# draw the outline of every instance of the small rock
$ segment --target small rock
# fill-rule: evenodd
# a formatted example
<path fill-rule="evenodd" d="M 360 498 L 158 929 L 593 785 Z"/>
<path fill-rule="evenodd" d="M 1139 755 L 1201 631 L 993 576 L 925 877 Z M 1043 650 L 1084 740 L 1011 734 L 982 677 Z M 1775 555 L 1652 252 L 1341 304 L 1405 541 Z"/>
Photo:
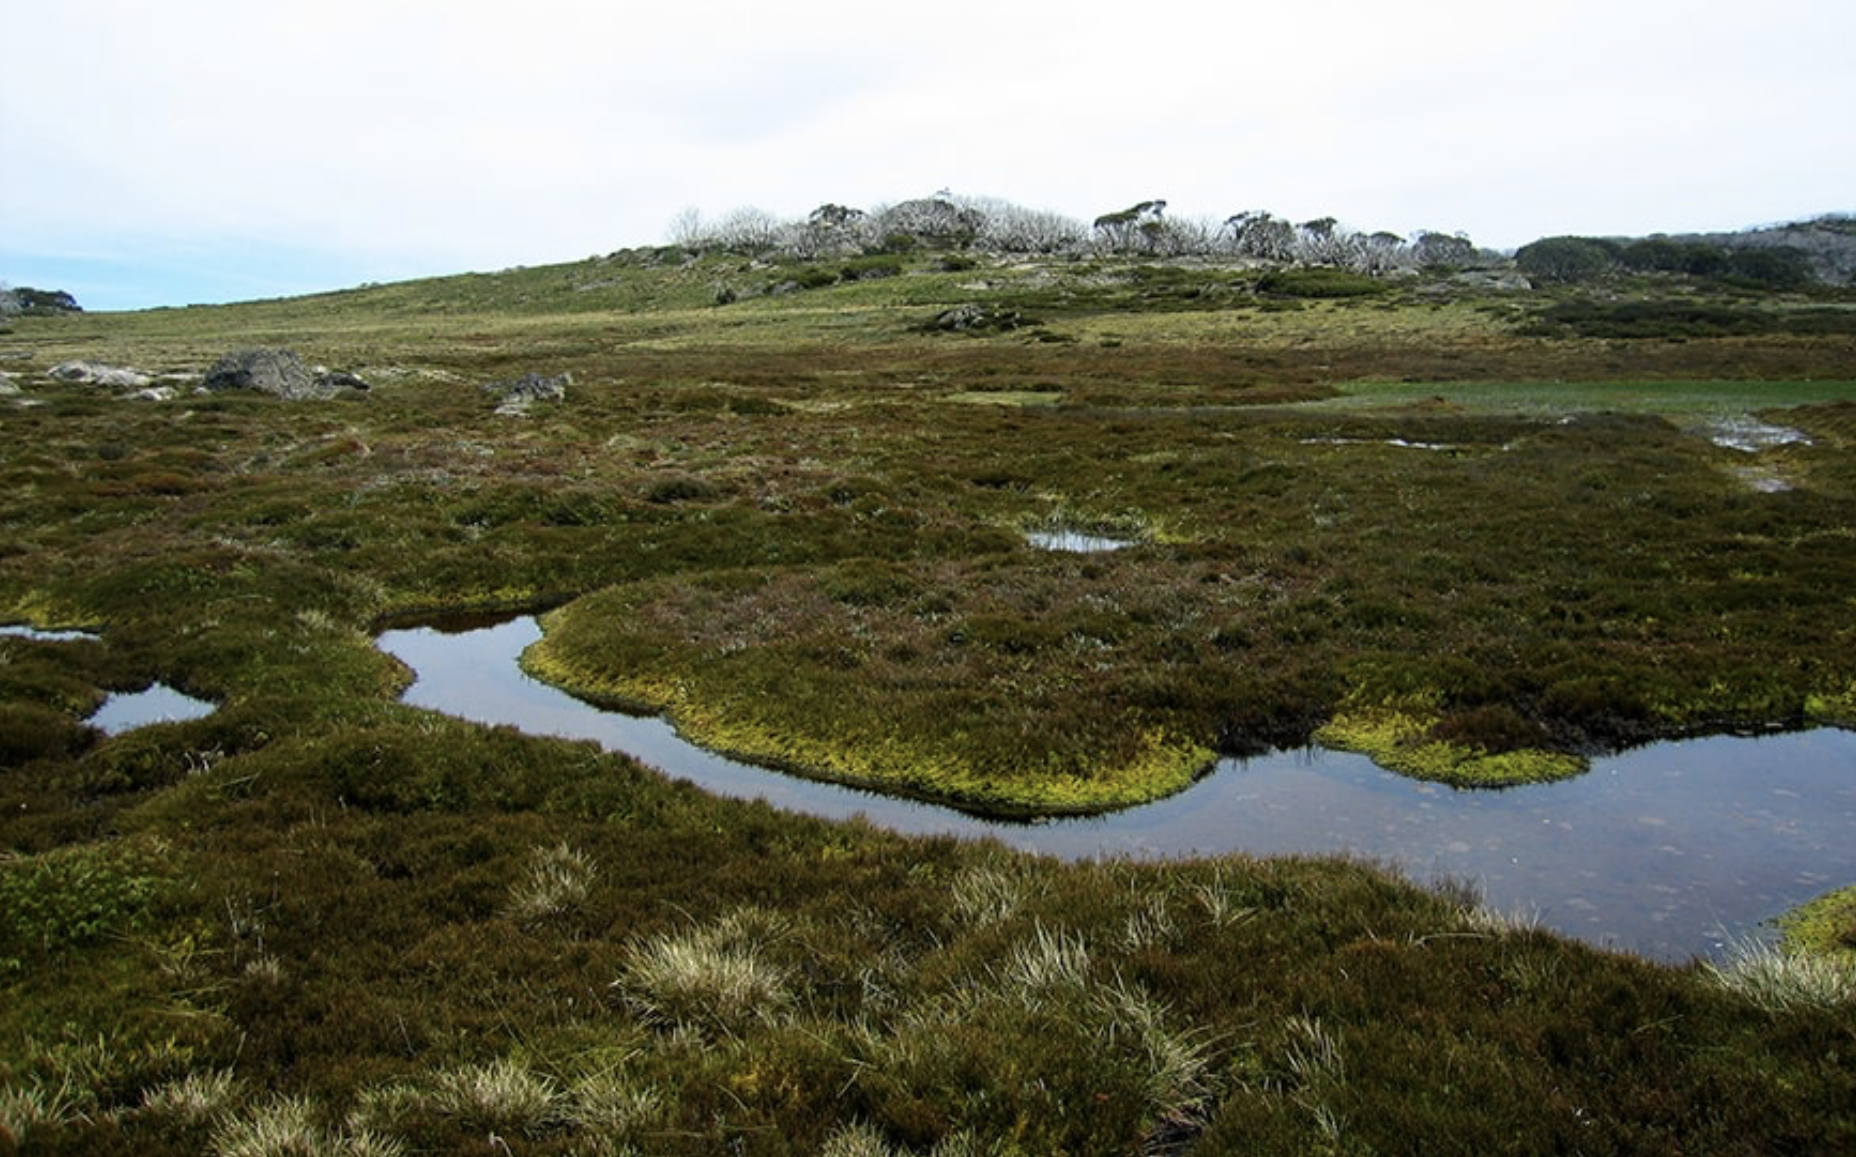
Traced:
<path fill-rule="evenodd" d="M 316 380 L 319 386 L 330 391 L 337 391 L 347 389 L 366 391 L 371 388 L 368 382 L 353 372 L 337 370 L 332 371 L 322 367 L 317 367 Z"/>

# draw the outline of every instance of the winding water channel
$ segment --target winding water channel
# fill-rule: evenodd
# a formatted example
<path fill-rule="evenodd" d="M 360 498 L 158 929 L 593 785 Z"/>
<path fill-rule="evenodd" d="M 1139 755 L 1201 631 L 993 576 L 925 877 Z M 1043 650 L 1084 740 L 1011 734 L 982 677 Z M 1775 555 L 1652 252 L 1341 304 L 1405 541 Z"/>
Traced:
<path fill-rule="evenodd" d="M 1022 823 L 982 819 L 947 808 L 804 780 L 717 756 L 682 740 L 664 720 L 603 711 L 525 676 L 516 659 L 542 632 L 532 616 L 454 631 L 425 627 L 383 632 L 378 645 L 417 673 L 404 701 L 469 720 L 599 743 L 719 795 L 766 800 L 781 808 L 831 818 L 863 817 L 898 832 L 992 836 L 1012 846 L 1074 859 L 1108 856 L 1159 858 L 1197 854 L 1345 854 L 1396 867 L 1413 880 L 1473 880 L 1490 906 L 1595 944 L 1672 962 L 1722 954 L 1732 943 L 1762 936 L 1764 921 L 1823 892 L 1856 880 L 1856 732 L 1829 729 L 1756 738 L 1722 737 L 1659 744 L 1595 761 L 1591 773 L 1570 781 L 1501 791 L 1462 791 L 1388 774 L 1363 757 L 1316 748 L 1224 762 L 1190 789 L 1167 799 L 1107 816 Z"/>

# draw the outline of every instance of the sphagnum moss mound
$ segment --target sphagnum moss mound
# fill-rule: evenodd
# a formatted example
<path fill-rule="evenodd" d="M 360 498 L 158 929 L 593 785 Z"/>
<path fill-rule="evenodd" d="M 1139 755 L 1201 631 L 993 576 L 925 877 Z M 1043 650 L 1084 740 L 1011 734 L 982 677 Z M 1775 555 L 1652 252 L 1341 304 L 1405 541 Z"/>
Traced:
<path fill-rule="evenodd" d="M 822 778 L 993 810 L 1050 813 L 1097 811 L 1156 798 L 1185 786 L 1212 761 L 1212 753 L 1153 715 L 1109 706 L 1125 699 L 1117 682 L 1102 676 L 1090 691 L 1072 690 L 1097 668 L 1101 640 L 1064 627 L 1041 630 L 1016 618 L 959 614 L 958 577 L 939 567 L 912 572 L 893 567 L 884 601 L 871 599 L 866 569 L 840 568 L 815 574 L 756 575 L 615 589 L 580 600 L 545 617 L 547 634 L 523 656 L 524 670 L 584 696 L 665 711 L 689 738 L 715 750 Z M 994 621 L 1005 634 L 992 638 L 979 627 Z"/>
<path fill-rule="evenodd" d="M 910 257 L 899 275 L 714 306 L 717 283 L 765 284 L 746 258 L 627 257 L 240 306 L 17 321 L 0 342 L 19 394 L 1 398 L 0 618 L 95 628 L 99 642 L 5 641 L 0 693 L 23 737 L 0 748 L 0 872 L 51 921 L 0 920 L 0 1149 L 187 1154 L 274 1144 L 352 1152 L 466 1152 L 496 1137 L 526 1153 L 1027 1152 L 1852 1151 L 1849 1004 L 1776 1000 L 1499 922 L 1360 865 L 1304 860 L 1065 865 L 711 799 L 590 747 L 472 727 L 393 704 L 398 677 L 364 632 L 396 611 L 562 603 L 588 621 L 550 632 L 571 670 L 674 706 L 677 679 L 718 691 L 687 708 L 853 751 L 864 733 L 924 738 L 963 725 L 985 774 L 1138 765 L 1138 753 L 1300 742 L 1350 705 L 1422 703 L 1427 737 L 1509 751 L 1536 731 L 1565 751 L 1704 729 L 1851 719 L 1851 345 L 1834 331 L 1591 340 L 1517 333 L 1544 304 L 1526 296 L 1433 305 L 1406 291 L 1254 309 L 1173 290 L 1229 277 L 1066 267 L 946 273 Z M 41 370 L 73 357 L 198 377 L 227 351 L 262 343 L 362 373 L 368 397 L 324 402 L 178 394 L 158 403 L 50 380 Z M 224 702 L 215 717 L 122 741 L 86 736 L 82 714 L 105 690 L 159 679 Z M 1109 558 L 1041 555 L 1013 531 L 1052 516 L 1164 530 Z M 673 943 L 747 969 L 764 1000 L 714 1015 L 726 968 L 680 990 L 639 963 Z M 1701 410 L 1763 415 L 1810 440 L 1750 453 L 1695 433 Z M 478 387 L 531 372 L 574 380 L 564 404 L 502 415 Z M 1041 319 L 1021 332 L 927 336 L 921 324 L 964 302 Z M 779 698 L 777 712 L 729 695 L 728 681 Z M 1747 486 L 1747 454 L 1790 491 Z"/>

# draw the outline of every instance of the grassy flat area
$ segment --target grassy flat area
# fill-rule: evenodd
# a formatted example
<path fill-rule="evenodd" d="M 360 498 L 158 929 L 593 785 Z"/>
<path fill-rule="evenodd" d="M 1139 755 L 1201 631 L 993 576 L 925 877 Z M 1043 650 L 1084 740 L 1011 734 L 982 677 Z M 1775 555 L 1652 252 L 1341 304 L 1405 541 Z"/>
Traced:
<path fill-rule="evenodd" d="M 581 694 L 662 708 L 699 741 L 811 774 L 1013 814 L 1112 808 L 1173 791 L 1217 755 L 1317 740 L 1364 749 L 1397 772 L 1477 786 L 1578 774 L 1593 751 L 1699 731 L 1856 723 L 1856 333 L 1837 294 L 1760 296 L 1646 280 L 1589 301 L 1567 291 L 1484 293 L 1416 279 L 1323 298 L 1243 270 L 906 258 L 893 276 L 803 288 L 804 268 L 638 252 L 578 263 L 235 306 L 18 320 L 0 338 L 1 414 L 0 621 L 96 630 L 98 640 L 0 642 L 0 1152 L 457 1152 L 501 1144 L 522 1153 L 1839 1152 L 1856 1140 L 1848 970 L 1802 980 L 1729 965 L 1669 969 L 1580 947 L 1359 864 L 1292 860 L 1060 866 L 982 846 L 908 840 L 713 799 L 590 747 L 467 726 L 397 704 L 406 674 L 370 645 L 380 622 L 434 611 L 551 607 L 528 668 Z M 372 388 L 327 402 L 191 390 L 219 355 L 262 344 L 363 376 Z M 160 681 L 222 705 L 211 717 L 104 737 L 81 723 L 105 693 Z M 48 377 L 73 358 L 173 375 L 165 401 Z M 565 399 L 508 415 L 483 387 L 527 373 L 573 375 Z M 1113 553 L 1050 552 L 1026 537 L 1043 529 L 1127 540 Z M 1849 941 L 1842 906 L 1813 914 L 1814 943 Z M 954 306 L 1003 323 L 955 333 L 937 323 Z"/>

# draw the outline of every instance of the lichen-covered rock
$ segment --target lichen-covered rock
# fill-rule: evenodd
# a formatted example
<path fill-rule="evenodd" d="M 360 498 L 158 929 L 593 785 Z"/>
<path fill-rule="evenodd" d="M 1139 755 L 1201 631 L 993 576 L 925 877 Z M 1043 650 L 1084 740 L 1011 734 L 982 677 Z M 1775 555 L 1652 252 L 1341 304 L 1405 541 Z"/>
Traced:
<path fill-rule="evenodd" d="M 1012 331 L 1028 323 L 1016 310 L 997 310 L 975 303 L 967 303 L 942 310 L 926 328 L 931 331 L 957 332 Z"/>
<path fill-rule="evenodd" d="M 566 389 L 572 382 L 571 373 L 564 372 L 551 378 L 531 372 L 514 379 L 489 383 L 482 387 L 485 392 L 500 397 L 496 412 L 504 414 L 523 414 L 536 402 L 565 400 Z"/>
<path fill-rule="evenodd" d="M 312 397 L 317 393 L 313 377 L 295 352 L 287 349 L 252 348 L 232 352 L 219 359 L 204 377 L 202 384 L 209 391 L 242 389 L 259 391 L 286 398 Z"/>
<path fill-rule="evenodd" d="M 138 389 L 151 384 L 152 376 L 142 371 L 129 367 L 112 366 L 78 360 L 62 362 L 47 371 L 49 377 L 65 382 L 89 384 L 113 388 Z"/>
<path fill-rule="evenodd" d="M 255 390 L 288 400 L 315 400 L 331 398 L 347 392 L 368 389 L 367 382 L 350 372 L 307 368 L 293 350 L 258 347 L 235 351 L 222 357 L 205 375 L 202 384 L 208 392 L 235 389 Z"/>

